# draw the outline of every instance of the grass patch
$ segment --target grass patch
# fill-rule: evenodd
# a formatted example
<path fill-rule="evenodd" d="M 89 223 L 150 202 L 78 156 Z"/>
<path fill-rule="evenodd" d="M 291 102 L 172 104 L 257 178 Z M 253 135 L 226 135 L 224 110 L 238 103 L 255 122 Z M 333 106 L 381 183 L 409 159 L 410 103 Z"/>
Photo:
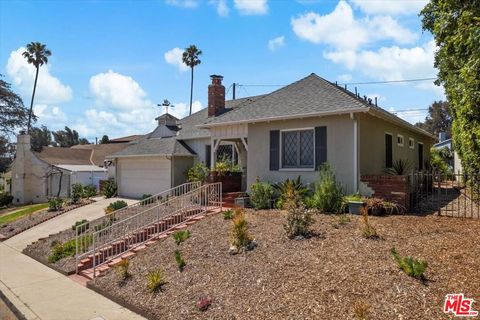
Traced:
<path fill-rule="evenodd" d="M 23 217 L 23 216 L 31 214 L 36 212 L 37 211 L 45 209 L 49 207 L 49 203 L 45 203 L 43 204 L 39 204 L 30 206 L 15 212 L 2 216 L 0 216 L 0 225 L 3 224 L 12 222 L 17 220 Z"/>

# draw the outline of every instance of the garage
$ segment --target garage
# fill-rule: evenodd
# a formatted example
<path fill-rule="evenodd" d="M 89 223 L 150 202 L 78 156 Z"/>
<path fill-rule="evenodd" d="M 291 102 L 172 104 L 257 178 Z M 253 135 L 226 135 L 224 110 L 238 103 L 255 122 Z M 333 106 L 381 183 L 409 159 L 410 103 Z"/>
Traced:
<path fill-rule="evenodd" d="M 171 187 L 171 161 L 165 157 L 133 157 L 131 158 L 119 158 L 117 161 L 117 176 L 118 192 L 120 196 L 134 198 L 139 198 L 145 194 L 157 194 Z"/>

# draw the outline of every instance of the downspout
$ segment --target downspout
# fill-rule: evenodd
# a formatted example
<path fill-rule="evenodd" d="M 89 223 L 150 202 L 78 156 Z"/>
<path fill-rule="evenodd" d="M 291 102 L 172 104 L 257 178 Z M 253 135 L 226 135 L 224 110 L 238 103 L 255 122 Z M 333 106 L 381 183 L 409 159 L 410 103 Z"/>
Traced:
<path fill-rule="evenodd" d="M 358 122 L 355 118 L 353 113 L 351 113 L 350 116 L 353 121 L 353 174 L 354 178 L 353 185 L 354 193 L 358 192 Z"/>

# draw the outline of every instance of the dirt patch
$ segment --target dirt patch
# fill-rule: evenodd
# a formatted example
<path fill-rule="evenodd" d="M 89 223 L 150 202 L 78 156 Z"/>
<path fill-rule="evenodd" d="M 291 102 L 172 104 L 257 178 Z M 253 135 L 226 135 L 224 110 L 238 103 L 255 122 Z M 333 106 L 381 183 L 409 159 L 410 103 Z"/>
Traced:
<path fill-rule="evenodd" d="M 27 215 L 17 220 L 0 226 L 0 241 L 5 240 L 37 225 L 67 212 L 77 208 L 83 206 L 90 204 L 94 202 L 94 200 L 83 199 L 77 204 L 73 205 L 64 207 L 61 211 L 50 211 L 47 209 L 37 212 L 33 214 Z"/>
<path fill-rule="evenodd" d="M 285 215 L 278 211 L 247 211 L 250 230 L 258 245 L 253 251 L 233 256 L 228 254 L 230 223 L 220 215 L 212 216 L 189 227 L 192 236 L 178 247 L 170 236 L 141 252 L 132 259 L 130 266 L 131 278 L 121 282 L 115 270 L 109 270 L 105 277 L 97 278 L 92 285 L 150 314 L 153 319 L 354 319 L 354 306 L 360 300 L 369 305 L 370 319 L 447 319 L 442 310 L 445 294 L 462 292 L 468 297 L 480 300 L 479 245 L 479 221 L 429 216 L 424 217 L 404 216 L 370 217 L 382 240 L 368 240 L 361 237 L 359 216 L 349 216 L 351 221 L 341 226 L 336 216 L 317 215 L 313 228 L 317 236 L 303 240 L 291 240 L 286 237 L 283 227 Z M 398 269 L 389 252 L 394 246 L 401 255 L 410 255 L 427 261 L 429 265 L 424 283 L 408 276 Z M 166 271 L 167 283 L 156 295 L 146 289 L 146 276 L 148 271 L 160 267 Z M 212 298 L 212 306 L 203 314 L 194 306 L 202 295 Z M 187 264 L 183 272 L 178 271 L 174 255 L 176 248 L 180 250 Z"/>

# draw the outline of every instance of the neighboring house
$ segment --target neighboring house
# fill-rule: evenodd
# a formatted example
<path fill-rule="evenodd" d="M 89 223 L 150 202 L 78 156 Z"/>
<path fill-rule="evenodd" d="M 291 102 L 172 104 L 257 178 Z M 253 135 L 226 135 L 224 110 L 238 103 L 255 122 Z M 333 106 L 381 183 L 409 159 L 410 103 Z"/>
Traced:
<path fill-rule="evenodd" d="M 216 161 L 225 155 L 243 168 L 245 181 L 244 186 L 250 186 L 257 179 L 274 183 L 301 175 L 304 183 L 317 181 L 319 165 L 327 161 L 335 168 L 338 180 L 349 194 L 361 190 L 360 175 L 380 174 L 398 159 L 408 159 L 413 165 L 415 170 L 421 170 L 429 157 L 429 151 L 434 140 L 433 136 L 350 92 L 312 73 L 311 75 L 269 94 L 225 101 L 225 89 L 222 83 L 223 77 L 214 75 L 208 89 L 208 107 L 190 116 L 179 120 L 168 114 L 158 118 L 158 127 L 150 134 L 131 144 L 119 153 L 112 155 L 117 163 L 117 177 L 120 195 L 138 197 L 145 193 L 154 194 L 186 181 L 185 172 L 196 161 L 200 161 L 214 168 Z"/>
<path fill-rule="evenodd" d="M 453 151 L 453 164 L 452 162 L 453 171 L 455 174 L 459 174 L 463 173 L 463 168 L 461 162 L 461 160 L 458 154 L 455 150 L 454 148 L 452 139 L 446 139 L 446 134 L 442 132 L 442 133 L 439 134 L 439 142 L 433 145 L 433 148 L 438 149 L 447 148 L 452 151 Z"/>
<path fill-rule="evenodd" d="M 51 147 L 44 147 L 41 152 L 35 152 L 31 150 L 30 136 L 20 134 L 17 139 L 17 147 L 16 156 L 10 168 L 11 180 L 11 192 L 14 197 L 14 203 L 34 203 L 45 202 L 50 197 L 69 197 L 72 184 L 79 183 L 86 185 L 94 184 L 99 189 L 99 181 L 107 179 L 108 175 L 107 163 L 108 159 L 105 155 L 122 150 L 126 147 L 127 143 L 119 144 L 92 145 L 76 146 L 71 148 Z"/>

